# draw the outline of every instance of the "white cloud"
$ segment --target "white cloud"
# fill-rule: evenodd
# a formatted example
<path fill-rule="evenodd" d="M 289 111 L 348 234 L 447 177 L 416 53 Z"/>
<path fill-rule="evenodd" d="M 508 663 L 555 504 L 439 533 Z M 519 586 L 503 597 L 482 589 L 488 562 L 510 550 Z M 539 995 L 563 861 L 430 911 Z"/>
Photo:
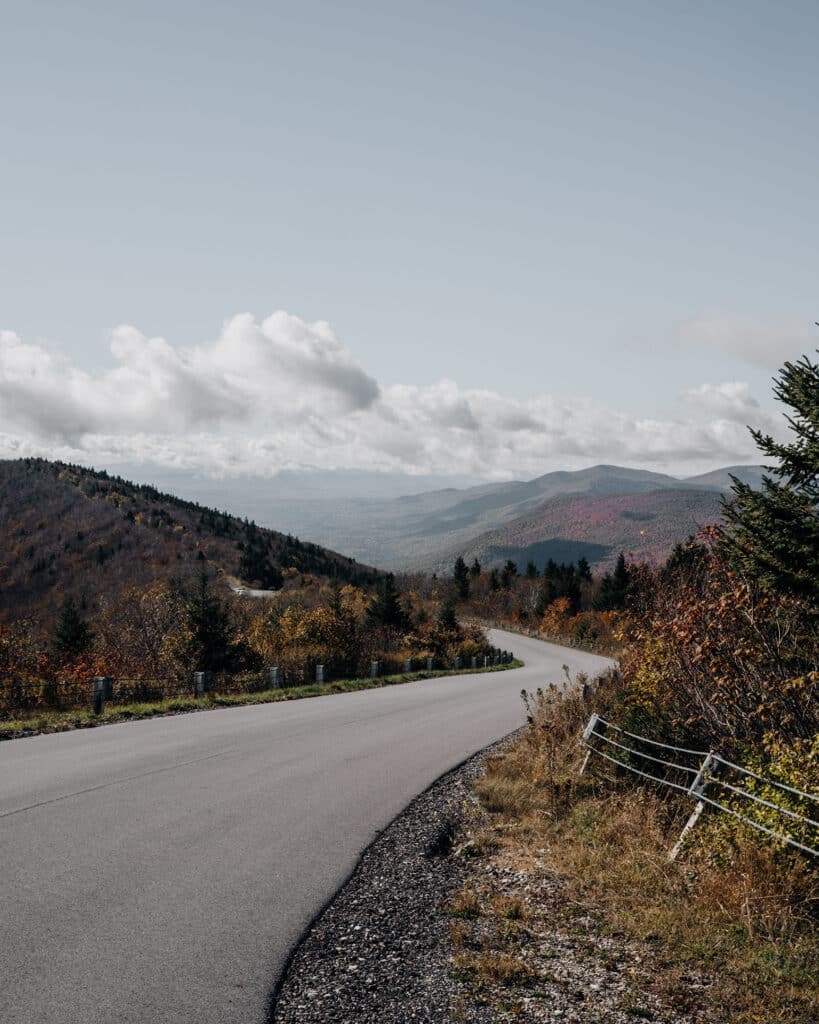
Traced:
<path fill-rule="evenodd" d="M 685 392 L 684 397 L 693 404 L 699 406 L 712 413 L 727 419 L 735 420 L 744 424 L 754 420 L 759 421 L 761 415 L 758 402 L 751 394 L 748 382 L 724 382 L 718 384 L 706 383 Z"/>
<path fill-rule="evenodd" d="M 275 313 L 260 324 L 246 313 L 232 318 L 215 341 L 186 350 L 177 350 L 162 338 L 148 338 L 132 326 L 123 325 L 111 332 L 110 351 L 118 365 L 92 373 L 83 372 L 39 345 L 26 343 L 11 331 L 0 332 L 0 415 L 28 426 L 41 436 L 77 441 L 82 435 L 149 428 L 157 433 L 180 431 L 226 421 L 247 421 L 271 408 L 289 416 L 306 415 L 313 409 L 325 407 L 335 414 L 368 407 L 379 397 L 378 384 L 357 365 L 325 322 L 309 324 L 285 313 Z"/>
<path fill-rule="evenodd" d="M 723 464 L 754 459 L 755 450 L 744 423 L 769 426 L 745 383 L 705 384 L 686 393 L 693 412 L 685 418 L 645 419 L 587 401 L 569 401 L 547 395 L 521 402 L 488 390 L 466 389 L 447 379 L 424 386 L 400 384 L 382 388 L 354 359 L 325 322 L 309 323 L 279 311 L 261 322 L 244 313 L 229 320 L 216 340 L 183 350 L 124 325 L 111 333 L 110 346 L 116 366 L 89 372 L 9 332 L 0 333 L 0 432 L 0 457 L 36 454 L 99 465 L 144 463 L 221 475 L 270 475 L 286 468 L 362 468 L 417 473 L 455 473 L 489 477 L 534 476 L 550 470 L 607 462 L 685 469 L 694 464 Z"/>

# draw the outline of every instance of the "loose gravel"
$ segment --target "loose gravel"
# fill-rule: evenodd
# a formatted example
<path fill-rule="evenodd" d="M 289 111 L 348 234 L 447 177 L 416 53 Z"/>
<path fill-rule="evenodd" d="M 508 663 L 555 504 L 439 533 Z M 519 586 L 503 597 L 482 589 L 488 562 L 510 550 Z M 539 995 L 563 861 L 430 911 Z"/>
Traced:
<path fill-rule="evenodd" d="M 463 880 L 463 864 L 450 854 L 452 841 L 474 799 L 470 793 L 471 783 L 481 774 L 484 751 L 441 779 L 419 797 L 374 841 L 364 854 L 355 873 L 303 939 L 292 958 L 272 1007 L 270 1024 L 330 1024 L 360 1022 L 437 1024 L 450 1020 L 450 1007 L 460 986 L 450 974 L 450 955 L 448 902 Z"/>
<path fill-rule="evenodd" d="M 543 861 L 523 870 L 506 862 L 503 853 L 471 854 L 469 835 L 487 819 L 471 794 L 472 783 L 482 774 L 484 758 L 515 737 L 511 737 L 470 759 L 419 796 L 366 850 L 354 874 L 298 945 L 271 1004 L 269 1024 L 447 1024 L 499 1024 L 506 1021 L 627 1024 L 640 1020 L 664 1024 L 711 1024 L 700 1003 L 712 980 L 700 975 L 676 976 L 673 995 L 657 984 L 668 970 L 649 946 L 602 933 L 596 915 L 568 900 L 563 885 Z M 491 956 L 504 945 L 527 970 L 528 978 L 493 982 L 491 975 L 462 968 L 471 956 Z M 453 930 L 452 900 L 458 892 L 473 893 L 482 908 L 474 920 L 458 919 Z M 522 922 L 502 921 L 489 908 L 498 896 L 516 900 L 528 909 Z M 510 947 L 508 934 L 499 945 L 499 933 L 516 932 Z M 457 948 L 453 945 L 453 931 L 459 932 Z"/>

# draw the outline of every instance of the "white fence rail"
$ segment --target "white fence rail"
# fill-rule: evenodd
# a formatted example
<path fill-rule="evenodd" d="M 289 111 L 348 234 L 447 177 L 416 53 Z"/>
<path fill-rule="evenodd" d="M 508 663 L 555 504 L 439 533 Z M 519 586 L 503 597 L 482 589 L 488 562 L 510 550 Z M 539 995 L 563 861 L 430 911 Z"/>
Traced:
<path fill-rule="evenodd" d="M 627 731 L 593 713 L 579 741 L 588 750 L 580 773 L 585 770 L 592 754 L 660 786 L 675 790 L 696 801 L 696 805 L 670 855 L 671 860 L 676 858 L 687 835 L 696 823 L 706 805 L 737 818 L 757 830 L 812 856 L 819 857 L 819 821 L 775 800 L 779 793 L 787 793 L 801 801 L 819 805 L 819 795 L 808 793 L 774 779 L 765 777 L 727 760 L 713 751 L 702 751 L 668 745 Z M 773 812 L 767 825 L 741 812 L 743 800 Z M 783 818 L 799 822 L 802 827 L 799 840 L 785 831 Z M 726 806 L 723 790 L 741 799 L 737 806 Z M 765 798 L 752 790 L 765 786 Z M 643 746 L 651 748 L 652 753 L 645 752 Z M 815 813 L 819 819 L 819 807 Z"/>

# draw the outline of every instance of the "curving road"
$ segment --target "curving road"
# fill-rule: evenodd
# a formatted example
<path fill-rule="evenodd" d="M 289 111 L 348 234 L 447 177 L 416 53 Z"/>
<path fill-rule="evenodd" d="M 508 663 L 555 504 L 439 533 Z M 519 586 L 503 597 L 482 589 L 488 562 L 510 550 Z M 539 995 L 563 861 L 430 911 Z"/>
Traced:
<path fill-rule="evenodd" d="M 493 674 L 442 678 L 376 690 L 285 703 L 219 710 L 0 743 L 0 1023 L 5 1024 L 263 1024 L 270 992 L 292 946 L 314 914 L 345 880 L 363 848 L 418 792 L 469 755 L 523 723 L 519 690 L 562 679 L 561 665 L 593 673 L 608 665 L 607 660 L 494 630 L 494 644 L 512 650 L 527 662 L 523 669 Z"/>

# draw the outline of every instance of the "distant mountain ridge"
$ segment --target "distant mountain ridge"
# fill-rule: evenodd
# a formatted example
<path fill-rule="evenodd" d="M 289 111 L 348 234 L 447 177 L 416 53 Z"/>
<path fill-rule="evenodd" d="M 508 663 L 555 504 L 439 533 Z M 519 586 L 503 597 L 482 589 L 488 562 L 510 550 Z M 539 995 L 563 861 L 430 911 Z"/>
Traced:
<path fill-rule="evenodd" d="M 658 525 L 657 535 L 683 541 L 699 522 L 711 522 L 719 517 L 719 496 L 729 491 L 731 474 L 758 488 L 763 469 L 757 466 L 731 466 L 684 480 L 652 471 L 600 464 L 580 471 L 556 471 L 531 480 L 485 483 L 464 489 L 446 488 L 384 500 L 350 498 L 304 502 L 283 497 L 267 502 L 260 518 L 291 529 L 293 524 L 315 540 L 385 569 L 439 571 L 454 552 L 472 550 L 476 539 L 501 528 L 557 499 L 597 499 L 665 492 L 675 494 L 651 514 L 660 516 L 665 525 Z M 571 542 L 573 551 L 581 539 L 567 533 L 556 517 L 565 504 L 544 515 L 552 534 L 546 534 L 537 541 Z M 639 532 L 619 539 L 618 530 L 608 539 L 587 537 L 582 541 L 606 548 L 621 542 L 636 546 L 640 538 Z M 690 492 L 701 494 L 694 514 L 691 510 Z M 630 512 L 637 516 L 647 513 L 636 503 Z M 601 566 L 609 564 L 611 555 L 599 553 Z M 664 542 L 656 544 L 656 558 L 665 550 Z M 501 547 L 517 546 L 498 537 Z M 593 522 L 598 511 L 588 512 Z M 630 509 L 623 508 L 626 523 Z"/>
<path fill-rule="evenodd" d="M 406 567 L 425 571 L 447 571 L 457 554 L 492 566 L 510 559 L 524 564 L 532 559 L 539 568 L 548 560 L 575 561 L 583 555 L 597 569 L 610 568 L 621 550 L 655 563 L 664 560 L 676 544 L 707 524 L 719 521 L 722 496 L 730 490 L 732 476 L 758 488 L 764 471 L 758 466 L 732 466 L 682 480 L 663 474 L 602 464 L 579 472 L 553 472 L 522 485 L 516 483 L 481 498 L 469 498 L 451 505 L 446 511 L 419 523 L 410 537 L 421 535 L 431 543 L 427 551 L 409 557 Z M 433 538 L 449 537 L 447 546 L 433 549 Z M 475 530 L 483 522 L 488 528 Z"/>
<path fill-rule="evenodd" d="M 293 568 L 297 572 L 354 581 L 372 580 L 378 572 L 334 551 L 273 530 L 255 526 L 245 520 L 106 473 L 42 459 L 0 460 L 0 618 L 36 613 L 50 618 L 68 593 L 93 609 L 104 599 L 118 599 L 129 587 L 171 577 L 188 578 L 204 567 L 209 574 L 241 578 L 241 556 L 247 544 L 277 571 Z"/>

